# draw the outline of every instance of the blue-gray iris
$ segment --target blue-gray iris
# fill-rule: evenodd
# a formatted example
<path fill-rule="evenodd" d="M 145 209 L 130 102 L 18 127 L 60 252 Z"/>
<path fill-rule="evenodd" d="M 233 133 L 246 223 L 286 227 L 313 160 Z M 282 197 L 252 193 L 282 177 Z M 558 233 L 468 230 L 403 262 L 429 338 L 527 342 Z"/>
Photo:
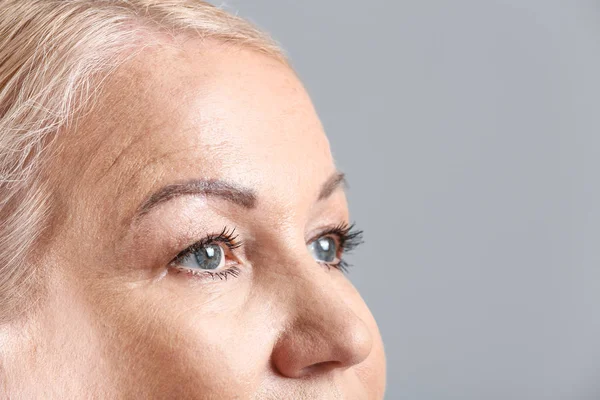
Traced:
<path fill-rule="evenodd" d="M 316 240 L 311 247 L 313 250 L 314 256 L 318 261 L 325 262 L 332 262 L 336 259 L 337 253 L 336 243 L 334 239 L 330 237 L 323 237 Z"/>
<path fill-rule="evenodd" d="M 194 252 L 194 256 L 198 265 L 202 269 L 212 270 L 218 268 L 221 262 L 222 256 L 222 251 L 221 247 L 217 244 L 208 244 Z"/>

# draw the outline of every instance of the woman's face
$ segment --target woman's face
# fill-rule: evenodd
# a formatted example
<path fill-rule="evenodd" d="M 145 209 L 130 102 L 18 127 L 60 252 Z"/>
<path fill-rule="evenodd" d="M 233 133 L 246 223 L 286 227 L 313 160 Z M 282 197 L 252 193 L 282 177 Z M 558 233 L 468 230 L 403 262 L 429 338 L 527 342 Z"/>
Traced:
<path fill-rule="evenodd" d="M 135 398 L 280 399 L 321 398 L 368 399 L 383 397 L 385 370 L 383 349 L 376 323 L 361 298 L 337 264 L 341 248 L 353 245 L 342 179 L 333 162 L 325 134 L 307 94 L 292 71 L 276 61 L 252 51 L 189 39 L 180 51 L 173 48 L 147 48 L 112 74 L 95 106 L 57 142 L 62 150 L 46 172 L 54 191 L 52 224 L 35 254 L 35 260 L 43 265 L 48 291 L 27 324 L 16 329 L 4 361 L 6 390 L 29 397 L 58 398 Z"/>

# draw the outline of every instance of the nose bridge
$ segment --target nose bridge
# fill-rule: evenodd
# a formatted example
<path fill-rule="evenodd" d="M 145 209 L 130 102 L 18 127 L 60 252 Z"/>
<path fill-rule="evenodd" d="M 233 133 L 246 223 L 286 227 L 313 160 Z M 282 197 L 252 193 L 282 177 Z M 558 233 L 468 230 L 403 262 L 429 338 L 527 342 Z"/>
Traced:
<path fill-rule="evenodd" d="M 353 310 L 353 303 L 344 297 L 346 285 L 340 282 L 342 278 L 336 270 L 327 271 L 325 267 L 318 264 L 307 254 L 296 257 L 287 267 L 291 269 L 285 286 L 285 296 L 291 305 L 285 330 L 281 334 L 273 352 L 273 362 L 277 370 L 282 374 L 289 377 L 300 377 L 314 373 L 348 368 L 363 361 L 370 353 L 373 341 L 371 334 L 366 324 Z"/>

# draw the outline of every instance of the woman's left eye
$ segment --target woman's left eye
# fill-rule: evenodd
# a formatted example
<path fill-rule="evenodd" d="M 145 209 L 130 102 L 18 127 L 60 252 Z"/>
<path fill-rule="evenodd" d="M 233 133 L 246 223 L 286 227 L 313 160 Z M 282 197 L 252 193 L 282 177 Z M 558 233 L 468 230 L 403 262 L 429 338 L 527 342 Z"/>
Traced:
<path fill-rule="evenodd" d="M 349 269 L 349 264 L 343 259 L 343 255 L 352 250 L 362 243 L 362 231 L 355 229 L 354 224 L 342 223 L 321 233 L 319 237 L 309 243 L 308 248 L 313 257 L 316 261 L 329 267 L 333 267 L 345 272 Z"/>
<path fill-rule="evenodd" d="M 338 256 L 339 251 L 339 247 L 337 241 L 331 236 L 322 236 L 310 243 L 308 247 L 315 260 L 319 262 L 328 264 L 332 264 L 336 263 Z"/>

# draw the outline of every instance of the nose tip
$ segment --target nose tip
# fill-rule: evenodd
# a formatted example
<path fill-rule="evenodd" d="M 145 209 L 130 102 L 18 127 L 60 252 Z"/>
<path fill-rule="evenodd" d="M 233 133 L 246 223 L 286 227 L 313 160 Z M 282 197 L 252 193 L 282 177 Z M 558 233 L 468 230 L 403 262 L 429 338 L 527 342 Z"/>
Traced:
<path fill-rule="evenodd" d="M 344 316 L 339 316 L 308 325 L 300 322 L 290 329 L 281 337 L 273 352 L 272 359 L 275 367 L 281 375 L 292 378 L 300 378 L 315 374 L 325 373 L 334 370 L 343 370 L 363 362 L 370 355 L 373 345 L 373 337 L 365 323 L 350 311 Z"/>
<path fill-rule="evenodd" d="M 373 346 L 373 338 L 371 332 L 363 321 L 359 320 L 356 327 L 349 332 L 345 349 L 346 351 L 341 352 L 342 356 L 340 357 L 342 364 L 350 366 L 363 362 L 370 354 Z"/>
<path fill-rule="evenodd" d="M 316 362 L 303 368 L 297 372 L 299 378 L 301 377 L 335 369 L 346 369 L 354 365 L 362 363 L 369 355 L 372 349 L 373 343 L 371 334 L 363 322 L 361 320 L 356 327 L 345 332 L 338 333 L 336 341 L 329 352 L 326 351 L 321 353 L 322 359 L 327 361 Z"/>

